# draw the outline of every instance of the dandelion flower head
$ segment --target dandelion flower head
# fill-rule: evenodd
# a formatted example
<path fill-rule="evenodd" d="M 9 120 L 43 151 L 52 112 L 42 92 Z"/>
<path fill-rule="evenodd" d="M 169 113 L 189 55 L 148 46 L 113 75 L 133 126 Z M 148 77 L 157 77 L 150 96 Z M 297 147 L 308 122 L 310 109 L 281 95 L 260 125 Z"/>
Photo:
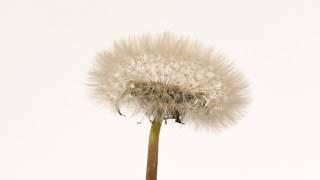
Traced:
<path fill-rule="evenodd" d="M 247 102 L 247 90 L 248 84 L 241 73 L 236 70 L 232 64 L 227 62 L 225 57 L 209 48 L 205 48 L 195 41 L 169 33 L 164 33 L 157 35 L 144 35 L 137 37 L 133 37 L 115 42 L 113 48 L 104 51 L 98 55 L 96 63 L 90 74 L 90 83 L 97 99 L 110 104 L 121 114 L 120 110 L 120 106 L 127 105 L 134 108 L 145 115 L 151 120 L 168 120 L 172 119 L 179 123 L 193 124 L 200 127 L 211 128 L 216 128 L 226 126 L 235 122 L 241 115 Z"/>

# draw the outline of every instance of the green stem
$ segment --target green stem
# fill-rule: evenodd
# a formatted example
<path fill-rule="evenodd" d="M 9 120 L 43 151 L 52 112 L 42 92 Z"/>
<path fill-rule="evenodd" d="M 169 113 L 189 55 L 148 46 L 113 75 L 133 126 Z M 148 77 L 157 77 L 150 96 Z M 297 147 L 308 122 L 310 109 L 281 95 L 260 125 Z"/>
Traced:
<path fill-rule="evenodd" d="M 149 136 L 148 155 L 147 165 L 146 180 L 157 180 L 157 173 L 158 155 L 158 151 L 159 137 L 161 125 L 162 121 L 158 119 L 154 119 L 154 120 L 152 123 Z"/>

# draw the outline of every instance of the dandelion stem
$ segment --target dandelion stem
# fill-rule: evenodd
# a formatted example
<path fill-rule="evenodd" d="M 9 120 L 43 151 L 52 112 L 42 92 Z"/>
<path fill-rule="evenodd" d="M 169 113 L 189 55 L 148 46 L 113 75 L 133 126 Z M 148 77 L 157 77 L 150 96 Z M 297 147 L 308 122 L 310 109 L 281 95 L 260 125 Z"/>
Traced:
<path fill-rule="evenodd" d="M 157 173 L 158 155 L 158 151 L 159 137 L 162 120 L 155 118 L 152 123 L 149 136 L 148 154 L 147 165 L 146 180 L 157 180 Z"/>

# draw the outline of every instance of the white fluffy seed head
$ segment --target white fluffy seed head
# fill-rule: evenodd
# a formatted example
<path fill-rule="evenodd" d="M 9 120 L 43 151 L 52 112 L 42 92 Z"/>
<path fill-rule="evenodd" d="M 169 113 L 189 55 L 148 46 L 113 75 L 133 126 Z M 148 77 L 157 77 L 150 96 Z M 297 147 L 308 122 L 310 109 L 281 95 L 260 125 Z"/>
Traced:
<path fill-rule="evenodd" d="M 129 40 L 116 41 L 113 48 L 105 51 L 99 54 L 95 65 L 93 69 L 90 73 L 90 84 L 94 91 L 95 97 L 99 100 L 110 103 L 115 109 L 119 111 L 119 106 L 126 104 L 137 109 L 151 119 L 158 119 L 162 120 L 173 119 L 177 122 L 194 124 L 199 127 L 212 128 L 217 128 L 231 124 L 238 119 L 248 101 L 247 96 L 247 89 L 248 85 L 241 74 L 235 70 L 231 63 L 227 64 L 223 56 L 214 52 L 210 49 L 202 47 L 198 42 L 182 37 L 176 36 L 170 33 L 163 33 L 157 36 L 147 35 L 127 39 Z"/>

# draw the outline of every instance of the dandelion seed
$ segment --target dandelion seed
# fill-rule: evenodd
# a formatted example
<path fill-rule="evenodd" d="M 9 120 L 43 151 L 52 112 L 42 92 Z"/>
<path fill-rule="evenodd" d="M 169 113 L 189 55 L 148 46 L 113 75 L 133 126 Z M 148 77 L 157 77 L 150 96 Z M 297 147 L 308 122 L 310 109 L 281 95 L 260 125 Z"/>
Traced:
<path fill-rule="evenodd" d="M 147 116 L 152 123 L 150 132 L 147 173 L 147 180 L 152 180 L 156 179 L 157 164 L 158 142 L 159 134 L 162 121 L 173 120 L 178 123 L 185 124 L 192 124 L 198 127 L 211 129 L 223 127 L 234 123 L 239 117 L 248 101 L 246 96 L 248 84 L 240 73 L 219 54 L 208 48 L 203 48 L 199 43 L 183 37 L 179 37 L 169 33 L 164 33 L 157 36 L 146 35 L 141 37 L 115 42 L 113 48 L 98 55 L 96 64 L 90 75 L 90 83 L 98 100 L 110 103 L 120 115 L 123 115 L 120 110 L 120 105 L 128 105 L 136 108 Z"/>

